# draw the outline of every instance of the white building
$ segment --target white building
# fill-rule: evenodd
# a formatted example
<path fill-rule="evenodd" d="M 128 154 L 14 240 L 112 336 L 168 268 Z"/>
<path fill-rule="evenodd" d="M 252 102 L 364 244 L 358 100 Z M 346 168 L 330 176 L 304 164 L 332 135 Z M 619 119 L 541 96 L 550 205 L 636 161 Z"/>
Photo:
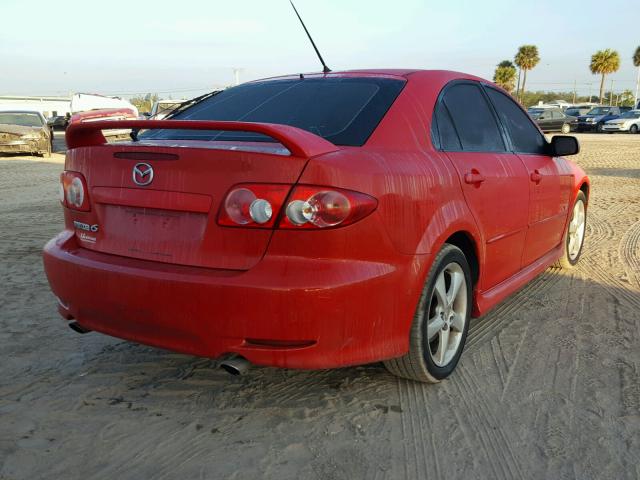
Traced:
<path fill-rule="evenodd" d="M 0 110 L 26 110 L 37 111 L 41 113 L 47 118 L 58 115 L 64 116 L 71 111 L 71 97 L 43 96 L 0 96 Z"/>

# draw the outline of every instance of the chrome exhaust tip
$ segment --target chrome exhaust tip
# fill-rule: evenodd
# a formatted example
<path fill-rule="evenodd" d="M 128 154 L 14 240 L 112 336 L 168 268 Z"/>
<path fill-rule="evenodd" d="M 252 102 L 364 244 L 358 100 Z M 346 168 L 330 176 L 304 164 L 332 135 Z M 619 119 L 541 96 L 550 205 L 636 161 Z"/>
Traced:
<path fill-rule="evenodd" d="M 68 323 L 69 328 L 80 334 L 85 334 L 90 332 L 93 330 L 87 329 L 75 321 Z"/>
<path fill-rule="evenodd" d="M 251 364 L 248 360 L 240 356 L 236 355 L 229 357 L 220 362 L 219 366 L 228 373 L 235 376 L 238 376 L 243 374 L 247 371 Z"/>

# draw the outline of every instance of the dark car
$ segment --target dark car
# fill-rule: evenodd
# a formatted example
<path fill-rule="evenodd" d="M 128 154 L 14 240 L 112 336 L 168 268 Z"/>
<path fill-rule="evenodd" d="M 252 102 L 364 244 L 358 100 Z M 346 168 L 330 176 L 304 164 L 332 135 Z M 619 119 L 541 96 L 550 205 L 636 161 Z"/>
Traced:
<path fill-rule="evenodd" d="M 618 118 L 623 113 L 630 110 L 632 107 L 604 106 L 593 107 L 586 115 L 579 116 L 576 128 L 577 132 L 586 131 L 593 131 L 602 132 L 605 122 Z"/>
<path fill-rule="evenodd" d="M 0 153 L 29 153 L 50 156 L 52 149 L 52 130 L 41 113 L 36 111 L 19 111 L 0 111 Z"/>
<path fill-rule="evenodd" d="M 530 108 L 528 112 L 538 125 L 543 132 L 549 132 L 558 131 L 564 133 L 569 133 L 575 125 L 577 121 L 575 117 L 567 115 L 559 108 Z"/>
<path fill-rule="evenodd" d="M 47 120 L 47 124 L 54 130 L 64 130 L 67 128 L 68 124 L 68 118 L 65 116 L 53 116 Z"/>

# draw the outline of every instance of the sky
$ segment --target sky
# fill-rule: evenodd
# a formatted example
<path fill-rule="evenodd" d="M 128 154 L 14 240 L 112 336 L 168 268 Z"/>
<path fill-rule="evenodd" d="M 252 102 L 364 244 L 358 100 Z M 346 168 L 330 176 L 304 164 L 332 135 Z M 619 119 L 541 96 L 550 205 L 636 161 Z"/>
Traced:
<path fill-rule="evenodd" d="M 127 96 L 157 91 L 161 97 L 186 98 L 234 83 L 234 68 L 239 70 L 240 81 L 291 73 L 319 71 L 320 65 L 288 0 L 184 0 L 177 2 L 138 0 L 79 1 L 73 0 L 0 0 L 3 20 L 0 30 L 0 95 L 66 95 L 77 92 Z M 326 61 L 333 70 L 364 68 L 411 68 L 456 70 L 491 79 L 497 62 L 512 58 L 521 44 L 537 44 L 541 60 L 527 78 L 527 90 L 572 90 L 575 80 L 579 94 L 598 93 L 599 77 L 589 73 L 590 56 L 599 49 L 613 48 L 621 55 L 621 69 L 607 78 L 607 90 L 613 79 L 615 92 L 635 88 L 636 72 L 630 59 L 640 42 L 640 13 L 637 0 L 621 0 L 611 5 L 598 0 L 533 1 L 390 0 L 294 0 Z"/>

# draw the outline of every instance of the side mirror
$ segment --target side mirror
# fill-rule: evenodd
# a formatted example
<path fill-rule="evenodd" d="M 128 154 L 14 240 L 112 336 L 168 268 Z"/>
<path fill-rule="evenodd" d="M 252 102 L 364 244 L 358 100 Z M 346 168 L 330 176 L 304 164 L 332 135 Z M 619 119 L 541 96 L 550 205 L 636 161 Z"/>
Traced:
<path fill-rule="evenodd" d="M 566 156 L 578 154 L 580 150 L 579 144 L 577 139 L 573 136 L 555 135 L 552 139 L 549 145 L 549 154 L 555 157 L 560 156 Z"/>

